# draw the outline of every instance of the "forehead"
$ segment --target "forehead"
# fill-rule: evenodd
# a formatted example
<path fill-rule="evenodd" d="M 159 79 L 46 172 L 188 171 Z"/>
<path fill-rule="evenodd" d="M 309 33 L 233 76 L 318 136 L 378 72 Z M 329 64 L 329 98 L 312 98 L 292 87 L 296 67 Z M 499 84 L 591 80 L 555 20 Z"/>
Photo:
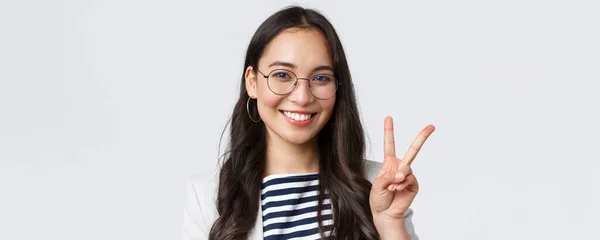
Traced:
<path fill-rule="evenodd" d="M 327 41 L 321 32 L 311 28 L 307 29 L 291 28 L 283 31 L 274 38 L 271 41 L 267 46 L 259 62 L 259 66 L 267 66 L 273 62 L 278 61 L 291 63 L 295 65 L 300 69 L 305 68 L 311 68 L 324 65 L 328 66 L 332 66 L 332 62 L 330 52 Z"/>

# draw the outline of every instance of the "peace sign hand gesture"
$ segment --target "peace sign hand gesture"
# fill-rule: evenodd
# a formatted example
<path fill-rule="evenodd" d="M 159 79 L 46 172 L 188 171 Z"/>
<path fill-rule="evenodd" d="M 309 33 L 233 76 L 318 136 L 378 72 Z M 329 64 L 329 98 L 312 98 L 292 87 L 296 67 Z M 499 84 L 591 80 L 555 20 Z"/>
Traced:
<path fill-rule="evenodd" d="M 386 117 L 384 124 L 384 159 L 382 168 L 373 183 L 370 194 L 370 205 L 375 225 L 380 235 L 387 239 L 401 239 L 401 236 L 406 236 L 406 230 L 404 224 L 404 218 L 405 214 L 415 197 L 419 189 L 418 183 L 416 178 L 412 173 L 411 164 L 426 140 L 436 128 L 432 125 L 426 126 L 418 135 L 402 159 L 397 158 L 395 152 L 393 121 L 391 117 Z"/>

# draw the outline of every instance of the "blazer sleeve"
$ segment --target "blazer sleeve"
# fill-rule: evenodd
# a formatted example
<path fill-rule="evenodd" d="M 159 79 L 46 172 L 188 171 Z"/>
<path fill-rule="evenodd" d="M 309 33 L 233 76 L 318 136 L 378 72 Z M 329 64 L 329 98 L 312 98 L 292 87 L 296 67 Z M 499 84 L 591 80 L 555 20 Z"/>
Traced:
<path fill-rule="evenodd" d="M 208 239 L 210 229 L 217 216 L 215 204 L 213 200 L 215 193 L 214 182 L 210 179 L 200 176 L 195 176 L 188 179 L 186 192 L 186 196 L 182 229 L 182 240 L 203 240 Z"/>
<path fill-rule="evenodd" d="M 366 175 L 367 179 L 371 182 L 373 182 L 375 178 L 381 169 L 382 163 L 381 163 L 374 161 L 366 160 L 365 168 L 366 170 Z M 419 238 L 415 231 L 415 228 L 412 219 L 414 213 L 412 209 L 410 208 L 406 211 L 405 218 L 405 226 L 408 233 L 411 238 L 411 240 L 419 240 Z"/>

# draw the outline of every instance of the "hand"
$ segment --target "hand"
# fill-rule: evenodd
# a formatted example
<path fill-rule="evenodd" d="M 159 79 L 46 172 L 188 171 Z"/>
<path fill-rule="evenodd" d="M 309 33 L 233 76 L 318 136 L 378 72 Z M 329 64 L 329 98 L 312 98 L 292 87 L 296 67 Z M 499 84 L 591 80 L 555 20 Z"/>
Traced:
<path fill-rule="evenodd" d="M 381 236 L 383 230 L 390 230 L 397 233 L 399 229 L 387 229 L 390 228 L 404 228 L 404 218 L 405 214 L 415 197 L 419 189 L 418 183 L 416 178 L 412 173 L 411 164 L 426 140 L 436 128 L 432 125 L 428 125 L 420 132 L 402 159 L 397 158 L 395 152 L 393 121 L 391 117 L 386 117 L 384 124 L 384 159 L 382 168 L 373 183 L 370 194 L 370 204 L 375 224 Z"/>

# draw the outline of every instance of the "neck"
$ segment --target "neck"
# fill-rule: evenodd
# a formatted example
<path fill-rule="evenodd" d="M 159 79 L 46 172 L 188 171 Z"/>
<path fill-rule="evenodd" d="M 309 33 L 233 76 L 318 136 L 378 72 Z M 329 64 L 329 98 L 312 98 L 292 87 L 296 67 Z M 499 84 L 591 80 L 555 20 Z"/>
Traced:
<path fill-rule="evenodd" d="M 317 143 L 317 139 L 315 138 L 304 144 L 294 144 L 286 141 L 277 136 L 269 136 L 267 140 L 267 146 L 264 176 L 267 176 L 273 174 L 297 174 L 318 172 L 319 168 L 319 156 Z"/>

